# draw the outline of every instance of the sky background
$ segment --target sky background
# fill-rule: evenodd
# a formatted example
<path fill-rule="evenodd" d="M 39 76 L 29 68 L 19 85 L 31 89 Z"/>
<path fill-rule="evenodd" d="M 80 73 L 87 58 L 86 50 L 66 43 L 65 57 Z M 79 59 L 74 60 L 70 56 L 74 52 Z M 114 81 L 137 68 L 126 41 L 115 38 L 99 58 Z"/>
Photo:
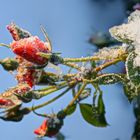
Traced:
<path fill-rule="evenodd" d="M 117 25 L 122 23 L 124 19 L 124 3 L 120 0 L 103 0 L 102 2 L 91 0 L 1 0 L 0 17 L 0 42 L 8 44 L 13 40 L 10 35 L 6 29 L 6 25 L 13 21 L 18 25 L 30 31 L 33 35 L 37 35 L 42 39 L 44 39 L 42 34 L 39 28 L 40 24 L 46 27 L 48 33 L 52 42 L 54 52 L 62 52 L 62 56 L 67 57 L 78 57 L 85 56 L 93 54 L 93 46 L 88 43 L 88 40 L 95 30 L 100 31 L 108 31 L 108 29 L 114 25 Z M 121 140 L 129 140 L 132 134 L 135 120 L 134 118 L 132 106 L 128 102 L 123 94 L 123 90 L 120 85 L 113 85 L 109 86 L 101 86 L 104 93 L 103 97 L 105 102 L 106 110 L 106 114 L 107 120 L 110 125 L 106 128 L 97 128 L 90 125 L 85 122 L 80 115 L 79 108 L 77 110 L 73 115 L 65 120 L 65 124 L 62 131 L 66 137 L 66 140 L 86 140 L 84 139 L 93 140 L 117 140 L 118 137 Z M 36 139 L 32 131 L 36 128 L 42 123 L 43 119 L 38 117 L 33 114 L 24 117 L 24 120 L 18 123 L 0 121 L 0 127 L 1 137 L 0 139 L 5 140 L 36 140 Z M 16 81 L 14 80 L 14 76 L 6 72 L 0 67 L 0 91 L 1 93 L 8 88 L 16 85 Z M 69 93 L 61 99 L 55 103 L 43 109 L 39 110 L 39 112 L 45 112 L 49 113 L 57 111 L 63 108 L 71 99 L 70 93 Z M 1 48 L 0 52 L 0 59 L 7 57 L 11 57 L 15 55 L 9 50 L 5 48 Z M 34 101 L 34 105 L 44 101 L 48 100 L 52 97 L 50 96 L 44 98 L 40 101 Z M 116 71 L 120 69 L 117 67 L 113 67 Z M 88 101 L 89 102 L 93 101 L 90 98 Z M 45 140 L 50 138 L 44 138 Z"/>

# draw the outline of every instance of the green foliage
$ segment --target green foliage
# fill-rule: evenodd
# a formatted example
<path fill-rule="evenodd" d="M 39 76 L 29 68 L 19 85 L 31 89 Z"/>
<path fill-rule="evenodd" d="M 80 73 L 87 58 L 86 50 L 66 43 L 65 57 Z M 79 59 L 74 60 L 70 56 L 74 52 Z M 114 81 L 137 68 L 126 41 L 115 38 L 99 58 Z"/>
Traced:
<path fill-rule="evenodd" d="M 113 47 L 109 48 L 105 48 L 101 50 L 93 56 L 84 57 L 78 58 L 64 58 L 59 55 L 62 53 L 54 53 L 49 39 L 43 27 L 42 29 L 47 41 L 48 42 L 38 41 L 45 45 L 49 42 L 48 51 L 43 51 L 42 53 L 42 48 L 35 42 L 29 42 L 33 40 L 27 39 L 31 35 L 26 31 L 23 35 L 23 30 L 17 30 L 16 26 L 10 25 L 10 30 L 15 31 L 14 33 L 10 31 L 10 32 L 15 40 L 15 43 L 20 42 L 21 55 L 20 53 L 19 55 L 11 45 L 11 49 L 16 55 L 21 57 L 21 60 L 8 58 L 0 61 L 0 63 L 6 71 L 17 70 L 17 72 L 15 76 L 17 81 L 18 85 L 11 89 L 9 89 L 0 95 L 0 108 L 4 108 L 6 110 L 4 115 L 0 117 L 2 119 L 6 121 L 20 121 L 27 114 L 51 103 L 55 101 L 64 95 L 71 90 L 73 95 L 73 99 L 62 110 L 57 113 L 49 114 L 40 114 L 34 113 L 39 116 L 46 117 L 46 121 L 52 117 L 58 117 L 52 120 L 57 124 L 58 119 L 63 120 L 68 116 L 72 115 L 76 110 L 77 105 L 81 106 L 80 107 L 81 114 L 84 120 L 90 124 L 97 127 L 106 127 L 108 124 L 105 117 L 105 106 L 103 100 L 102 92 L 99 85 L 106 85 L 118 83 L 122 83 L 123 85 L 125 94 L 130 102 L 135 99 L 139 96 L 140 88 L 140 64 L 139 62 L 140 58 L 139 54 L 140 54 L 140 33 L 139 29 L 140 17 L 140 11 L 136 11 L 131 14 L 128 20 L 128 23 L 118 26 L 114 27 L 110 30 L 111 34 L 119 41 L 126 44 Z M 41 99 L 41 98 L 64 88 L 67 88 L 64 92 L 50 100 L 46 102 L 36 106 L 33 108 L 22 108 L 23 103 L 27 103 L 32 101 L 34 99 Z M 122 61 L 126 63 L 126 73 L 103 73 L 103 69 Z M 91 95 L 91 86 L 92 84 L 95 90 L 93 97 L 93 103 L 91 104 L 81 102 L 85 99 Z M 102 38 L 102 40 L 96 40 L 94 43 L 101 47 L 106 43 L 110 44 L 112 40 L 107 40 L 108 38 Z M 60 64 L 65 66 L 72 70 L 68 72 L 66 70 L 65 72 L 59 71 L 60 67 L 59 66 Z M 53 63 L 53 67 L 56 72 L 52 71 L 53 72 L 47 71 L 46 67 L 47 65 Z M 33 90 L 33 86 L 43 84 L 47 87 L 41 89 Z M 27 54 L 28 50 L 33 59 L 29 59 Z M 26 44 L 21 43 L 20 39 L 22 39 L 25 38 Z M 36 58 L 40 58 L 39 61 L 44 60 L 43 64 L 39 63 L 35 63 L 39 60 Z M 42 126 L 36 131 L 40 131 L 41 133 L 37 133 L 41 136 L 42 130 Z M 27 43 L 35 44 L 35 49 L 32 45 L 26 46 Z M 52 122 L 51 126 L 46 126 L 46 128 L 53 128 Z M 135 115 L 139 117 L 137 114 L 138 110 L 135 109 Z M 32 48 L 35 54 L 30 51 Z M 23 83 L 27 85 L 24 88 Z M 8 109 L 13 106 L 15 108 Z M 46 122 L 43 126 L 48 124 Z M 37 53 L 38 57 L 35 57 Z M 5 46 L 10 46 L 2 44 Z M 37 61 L 33 60 L 37 59 Z M 53 135 L 57 133 L 55 132 Z"/>
<path fill-rule="evenodd" d="M 98 100 L 97 107 L 95 104 L 91 105 L 90 104 L 82 103 L 78 104 L 80 105 L 80 110 L 83 117 L 85 121 L 94 126 L 99 127 L 106 127 L 108 124 L 105 117 L 105 109 L 102 97 L 102 94 L 100 94 L 98 98 Z"/>

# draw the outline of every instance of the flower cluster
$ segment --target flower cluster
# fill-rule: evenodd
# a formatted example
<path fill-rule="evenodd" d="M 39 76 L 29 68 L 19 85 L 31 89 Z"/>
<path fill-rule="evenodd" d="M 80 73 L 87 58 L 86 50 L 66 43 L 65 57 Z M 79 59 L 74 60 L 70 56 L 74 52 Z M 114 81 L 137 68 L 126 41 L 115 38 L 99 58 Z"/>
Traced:
<path fill-rule="evenodd" d="M 79 106 L 81 114 L 84 120 L 90 124 L 97 127 L 105 127 L 109 124 L 106 120 L 105 115 L 105 106 L 103 100 L 103 93 L 101 89 L 100 90 L 100 85 L 105 85 L 114 84 L 119 82 L 123 85 L 125 94 L 130 102 L 138 97 L 140 92 L 140 32 L 139 28 L 140 18 L 140 11 L 136 11 L 130 15 L 128 23 L 119 26 L 113 27 L 110 31 L 111 33 L 117 40 L 122 42 L 122 45 L 115 46 L 108 48 L 103 48 L 97 53 L 93 56 L 84 57 L 78 58 L 64 58 L 60 56 L 60 53 L 56 53 L 52 52 L 51 44 L 45 31 L 43 27 L 42 30 L 45 35 L 46 42 L 42 41 L 37 36 L 33 36 L 28 32 L 20 28 L 13 23 L 7 26 L 14 40 L 9 45 L 1 44 L 9 47 L 16 56 L 15 58 L 9 59 L 0 60 L 0 64 L 2 65 L 4 69 L 8 71 L 12 70 L 16 70 L 16 75 L 15 77 L 18 83 L 15 87 L 9 89 L 0 95 L 0 108 L 6 109 L 2 113 L 6 114 L 0 117 L 0 119 L 7 121 L 15 121 L 17 122 L 22 120 L 24 116 L 32 111 L 39 116 L 45 117 L 44 121 L 39 128 L 33 132 L 40 137 L 54 137 L 60 130 L 63 125 L 64 118 L 71 115 L 77 108 Z M 34 111 L 50 104 L 58 99 L 70 91 L 71 91 L 73 97 L 71 101 L 61 111 L 57 113 L 47 114 L 39 114 Z M 23 108 L 24 103 L 30 102 L 34 99 L 39 99 L 59 90 L 63 92 L 57 95 L 51 99 L 39 105 L 30 107 Z M 126 73 L 110 73 L 107 71 L 102 71 L 106 68 L 113 65 L 119 62 L 124 62 L 125 64 Z M 66 67 L 70 68 L 68 72 L 66 71 L 58 74 L 52 71 L 48 71 L 44 68 L 49 65 L 47 64 L 52 65 L 59 70 L 60 69 L 59 64 L 65 65 Z M 84 99 L 88 98 L 92 91 L 92 87 L 94 88 L 94 92 L 92 100 L 92 104 L 82 102 Z M 46 87 L 39 89 L 32 88 L 36 85 L 40 85 L 44 83 Z"/>
<path fill-rule="evenodd" d="M 50 45 L 48 42 L 44 42 L 40 40 L 37 36 L 30 36 L 32 35 L 28 32 L 20 28 L 16 25 L 13 23 L 11 23 L 11 24 L 7 26 L 7 28 L 10 32 L 14 40 L 10 45 L 10 47 L 15 54 L 17 55 L 16 58 L 19 65 L 17 69 L 17 73 L 16 78 L 19 84 L 21 83 L 25 83 L 32 87 L 37 83 L 41 75 L 42 71 L 42 70 L 31 69 L 36 65 L 43 65 L 47 63 L 47 58 L 42 57 L 37 53 L 41 52 L 46 53 L 51 53 L 51 50 Z"/>

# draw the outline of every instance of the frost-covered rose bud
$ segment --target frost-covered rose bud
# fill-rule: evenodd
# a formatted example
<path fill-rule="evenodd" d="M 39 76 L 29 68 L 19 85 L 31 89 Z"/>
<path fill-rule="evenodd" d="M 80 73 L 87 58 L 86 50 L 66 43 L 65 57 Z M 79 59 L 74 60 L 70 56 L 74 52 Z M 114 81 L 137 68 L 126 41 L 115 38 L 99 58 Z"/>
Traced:
<path fill-rule="evenodd" d="M 15 54 L 22 57 L 28 61 L 38 65 L 42 65 L 46 63 L 47 62 L 47 58 L 42 57 L 37 53 L 41 52 L 45 53 L 49 53 L 51 52 L 51 48 L 50 48 L 49 44 L 46 43 L 42 41 L 36 36 L 32 36 L 32 37 L 21 39 L 18 41 L 14 41 L 10 44 L 11 48 Z"/>

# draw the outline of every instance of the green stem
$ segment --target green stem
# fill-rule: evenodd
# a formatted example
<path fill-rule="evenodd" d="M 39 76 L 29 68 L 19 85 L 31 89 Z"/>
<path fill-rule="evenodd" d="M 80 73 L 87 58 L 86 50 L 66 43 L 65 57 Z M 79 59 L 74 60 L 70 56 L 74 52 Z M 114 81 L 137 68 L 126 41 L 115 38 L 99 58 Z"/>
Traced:
<path fill-rule="evenodd" d="M 83 83 L 83 84 L 78 92 L 68 105 L 64 110 L 65 113 L 68 109 L 70 107 L 75 103 L 78 98 L 82 93 L 82 92 L 85 88 L 87 84 L 88 83 Z"/>
<path fill-rule="evenodd" d="M 61 97 L 68 92 L 71 88 L 70 87 L 68 88 L 60 94 L 52 99 L 46 102 L 39 105 L 35 106 L 31 108 L 28 109 L 31 111 L 36 110 L 43 107 L 48 105 L 55 101 Z"/>
<path fill-rule="evenodd" d="M 0 46 L 3 46 L 7 48 L 11 48 L 10 45 L 4 44 L 5 43 L 0 43 Z"/>
<path fill-rule="evenodd" d="M 34 91 L 42 92 L 54 89 L 58 89 L 64 86 L 68 85 L 66 81 L 63 82 L 57 85 L 48 86 L 48 87 L 36 90 Z"/>
<path fill-rule="evenodd" d="M 93 61 L 100 60 L 100 58 L 95 56 L 91 56 L 89 57 L 74 58 L 64 58 L 64 62 L 66 63 L 67 62 L 82 62 Z"/>
<path fill-rule="evenodd" d="M 56 86 L 53 86 L 42 89 L 33 91 L 33 92 L 37 92 L 38 95 L 40 95 L 40 97 L 43 97 L 48 95 L 52 93 L 62 89 L 68 86 L 71 87 L 77 83 L 74 81 L 69 82 L 71 83 L 63 82 L 63 83 Z M 49 90 L 49 88 L 50 88 L 50 89 Z"/>
<path fill-rule="evenodd" d="M 119 59 L 115 59 L 111 61 L 105 63 L 95 68 L 94 71 L 98 72 L 99 71 L 109 66 L 117 63 L 123 60 L 121 59 L 123 58 L 117 58 Z"/>
<path fill-rule="evenodd" d="M 67 62 L 63 62 L 63 64 L 75 69 L 76 69 L 80 71 L 81 69 L 78 65 L 73 63 Z"/>

